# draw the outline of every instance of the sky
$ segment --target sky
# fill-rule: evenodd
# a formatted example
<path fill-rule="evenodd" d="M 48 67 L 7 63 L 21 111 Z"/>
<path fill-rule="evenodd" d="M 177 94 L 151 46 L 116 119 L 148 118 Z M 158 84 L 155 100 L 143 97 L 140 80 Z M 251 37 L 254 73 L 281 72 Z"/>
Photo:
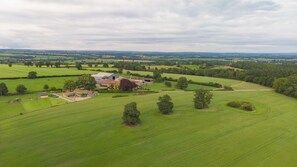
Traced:
<path fill-rule="evenodd" d="M 297 52 L 297 0 L 0 0 L 0 49 L 36 49 L 79 50 L 108 50 L 186 52 L 264 52 L 268 53 L 275 52 Z"/>

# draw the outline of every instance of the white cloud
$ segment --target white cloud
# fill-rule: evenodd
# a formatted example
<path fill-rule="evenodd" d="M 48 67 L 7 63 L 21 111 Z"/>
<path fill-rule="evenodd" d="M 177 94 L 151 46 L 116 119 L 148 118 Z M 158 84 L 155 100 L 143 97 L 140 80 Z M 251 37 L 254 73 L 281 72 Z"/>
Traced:
<path fill-rule="evenodd" d="M 176 0 L 63 0 L 1 0 L 0 13 L 0 48 L 61 49 L 125 50 L 162 51 L 185 51 L 240 52 L 297 52 L 297 2 L 292 0 Z"/>

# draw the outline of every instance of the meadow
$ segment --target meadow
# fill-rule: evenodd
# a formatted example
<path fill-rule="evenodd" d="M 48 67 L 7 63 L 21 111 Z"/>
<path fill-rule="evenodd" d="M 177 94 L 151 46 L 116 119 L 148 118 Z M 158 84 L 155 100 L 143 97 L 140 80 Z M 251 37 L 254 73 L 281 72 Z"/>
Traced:
<path fill-rule="evenodd" d="M 8 65 L 2 64 L 0 64 L 0 78 L 6 78 L 23 77 L 27 77 L 29 72 L 32 71 L 36 71 L 38 76 L 43 76 L 70 75 L 71 75 L 92 74 L 97 72 L 95 72 L 87 70 L 78 70 L 75 68 L 64 68 L 44 67 L 38 68 L 40 67 L 30 66 L 18 65 L 14 64 L 12 67 L 8 67 Z"/>
<path fill-rule="evenodd" d="M 296 156 L 287 156 L 297 154 L 296 147 L 296 119 L 297 115 L 295 111 L 297 106 L 296 100 L 270 91 L 258 92 L 260 91 L 236 91 L 226 92 L 214 91 L 214 98 L 209 109 L 201 110 L 195 110 L 192 103 L 193 92 L 174 91 L 140 96 L 131 96 L 119 98 L 113 98 L 106 96 L 99 96 L 91 100 L 63 105 L 30 113 L 12 118 L 0 120 L 0 166 L 117 166 L 243 166 L 283 166 L 284 162 L 289 166 L 294 166 L 297 162 Z M 132 128 L 123 126 L 121 118 L 124 105 L 133 101 L 137 102 L 141 115 L 142 125 Z M 156 104 L 158 97 L 165 93 L 171 96 L 175 105 L 173 114 L 165 116 L 159 113 Z M 256 112 L 247 112 L 225 106 L 231 100 L 242 100 L 252 102 L 256 107 Z"/>

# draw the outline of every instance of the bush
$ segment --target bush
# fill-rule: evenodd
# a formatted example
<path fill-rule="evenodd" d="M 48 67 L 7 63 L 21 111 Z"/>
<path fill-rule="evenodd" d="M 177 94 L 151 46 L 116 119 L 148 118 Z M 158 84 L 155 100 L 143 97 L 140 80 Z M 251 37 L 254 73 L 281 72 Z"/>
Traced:
<path fill-rule="evenodd" d="M 238 108 L 242 107 L 241 106 L 241 102 L 237 101 L 232 101 L 227 104 L 227 105 L 231 107 Z"/>
<path fill-rule="evenodd" d="M 159 102 L 157 103 L 159 110 L 162 114 L 169 114 L 173 112 L 173 103 L 171 101 L 171 97 L 169 95 L 165 95 L 161 97 L 159 97 Z"/>
<path fill-rule="evenodd" d="M 123 123 L 126 125 L 130 126 L 134 126 L 140 123 L 140 113 L 137 109 L 137 104 L 135 102 L 131 102 L 133 103 L 130 103 L 126 105 L 125 106 L 122 119 L 123 119 Z"/>
<path fill-rule="evenodd" d="M 169 81 L 165 81 L 164 84 L 168 87 L 172 87 L 172 83 Z"/>
<path fill-rule="evenodd" d="M 255 107 L 249 102 L 248 102 L 232 101 L 226 104 L 229 106 L 235 108 L 241 109 L 247 111 L 254 111 L 255 109 Z"/>
<path fill-rule="evenodd" d="M 47 91 L 49 88 L 49 87 L 46 83 L 43 87 L 43 89 Z"/>
<path fill-rule="evenodd" d="M 227 91 L 234 91 L 234 89 L 230 86 L 224 86 L 224 90 Z"/>

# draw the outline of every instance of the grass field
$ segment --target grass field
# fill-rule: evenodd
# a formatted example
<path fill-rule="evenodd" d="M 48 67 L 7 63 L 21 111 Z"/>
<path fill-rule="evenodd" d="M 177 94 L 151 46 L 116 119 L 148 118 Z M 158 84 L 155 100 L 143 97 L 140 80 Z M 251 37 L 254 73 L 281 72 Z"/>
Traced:
<path fill-rule="evenodd" d="M 0 78 L 5 78 L 22 77 L 26 77 L 28 76 L 28 72 L 32 71 L 36 71 L 38 76 L 44 76 L 63 75 L 74 75 L 87 74 L 91 74 L 96 73 L 96 72 L 85 70 L 78 70 L 75 68 L 48 68 L 46 67 L 38 68 L 34 66 L 33 67 L 29 67 L 21 65 L 13 65 L 12 67 L 8 67 L 8 65 L 2 64 L 0 64 Z"/>
<path fill-rule="evenodd" d="M 215 92 L 213 101 L 208 110 L 195 110 L 192 102 L 193 92 L 163 92 L 171 95 L 175 105 L 173 114 L 166 116 L 159 114 L 156 105 L 157 99 L 162 94 L 153 94 L 142 96 L 132 96 L 120 98 L 113 98 L 105 96 L 99 96 L 93 99 L 38 111 L 0 121 L 0 166 L 85 166 L 211 166 L 239 166 L 243 167 L 258 166 L 293 166 L 297 165 L 296 153 L 297 141 L 296 130 L 297 106 L 296 99 L 277 94 L 271 91 L 249 91 Z M 141 113 L 142 124 L 138 127 L 130 128 L 121 125 L 121 118 L 124 105 L 135 100 Z M 256 107 L 256 112 L 251 113 L 227 107 L 226 103 L 233 100 L 251 101 Z"/>
<path fill-rule="evenodd" d="M 176 87 L 176 82 L 170 82 L 172 83 L 172 87 L 167 87 L 164 83 L 164 82 L 160 83 L 156 83 L 145 85 L 144 84 L 143 88 L 147 88 L 151 90 L 159 91 L 160 90 L 164 91 L 168 91 L 179 90 Z M 185 89 L 189 91 L 191 90 L 204 89 L 208 90 L 212 90 L 215 88 L 213 87 L 206 86 L 194 84 L 189 84 L 187 89 Z"/>
<path fill-rule="evenodd" d="M 25 95 L 20 95 L 10 96 L 0 97 L 0 120 L 9 117 L 15 116 L 20 114 L 21 113 L 25 113 L 37 110 L 48 108 L 54 106 L 61 105 L 66 103 L 66 101 L 61 99 L 51 98 L 43 99 L 39 99 L 39 94 L 27 94 Z M 22 99 L 20 103 L 8 103 L 8 101 L 13 100 L 17 99 L 16 98 Z"/>
<path fill-rule="evenodd" d="M 37 91 L 42 91 L 45 84 L 48 84 L 49 87 L 63 88 L 65 80 L 72 80 L 76 81 L 77 79 L 77 77 L 56 77 L 54 78 L 47 78 L 29 79 L 25 79 L 7 80 L 1 80 L 0 78 L 0 83 L 4 82 L 7 86 L 8 88 L 10 93 L 14 93 L 17 91 L 15 90 L 18 84 L 22 84 L 26 86 L 28 92 Z"/>

